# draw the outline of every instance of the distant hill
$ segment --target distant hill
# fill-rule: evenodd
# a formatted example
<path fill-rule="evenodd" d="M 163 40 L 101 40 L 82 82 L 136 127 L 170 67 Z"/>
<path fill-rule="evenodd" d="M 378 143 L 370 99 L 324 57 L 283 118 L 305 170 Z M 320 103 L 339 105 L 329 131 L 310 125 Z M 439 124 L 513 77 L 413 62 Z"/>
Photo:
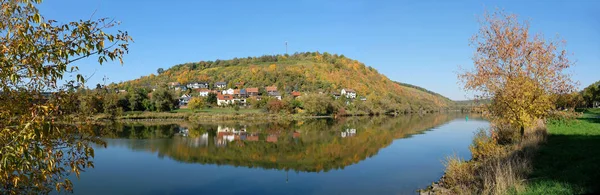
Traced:
<path fill-rule="evenodd" d="M 342 88 L 354 89 L 359 96 L 366 97 L 368 101 L 377 102 L 382 108 L 394 104 L 406 110 L 424 109 L 431 110 L 447 107 L 455 103 L 444 96 L 417 86 L 392 81 L 376 70 L 360 62 L 341 55 L 315 52 L 304 52 L 291 55 L 268 55 L 257 57 L 235 58 L 228 60 L 202 61 L 176 65 L 166 70 L 162 71 L 157 75 L 153 74 L 133 80 L 112 85 L 121 89 L 129 89 L 139 87 L 152 87 L 166 84 L 170 82 L 178 82 L 182 84 L 193 82 L 208 82 L 212 85 L 216 82 L 223 81 L 227 82 L 228 87 L 236 88 L 236 83 L 243 83 L 242 88 L 253 87 L 277 86 L 280 91 L 286 94 L 292 91 L 309 92 L 339 93 Z"/>

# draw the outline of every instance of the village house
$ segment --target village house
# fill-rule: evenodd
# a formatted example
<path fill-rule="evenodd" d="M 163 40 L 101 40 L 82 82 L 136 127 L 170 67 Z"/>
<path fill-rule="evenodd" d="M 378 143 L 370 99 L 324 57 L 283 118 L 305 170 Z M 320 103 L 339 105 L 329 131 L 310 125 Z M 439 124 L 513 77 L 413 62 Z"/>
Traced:
<path fill-rule="evenodd" d="M 200 98 L 201 97 L 207 97 L 209 93 L 214 92 L 208 89 L 201 89 L 199 90 L 198 90 Z"/>
<path fill-rule="evenodd" d="M 301 96 L 301 93 L 297 91 L 293 91 L 289 94 L 294 98 L 296 98 Z"/>
<path fill-rule="evenodd" d="M 363 96 L 359 98 L 361 101 L 366 101 L 367 99 L 367 98 Z"/>
<path fill-rule="evenodd" d="M 333 92 L 332 94 L 334 98 L 335 99 L 339 99 L 341 97 L 340 93 Z"/>
<path fill-rule="evenodd" d="M 169 88 L 179 91 L 182 91 L 187 90 L 187 87 L 183 85 L 182 85 L 178 82 L 170 82 L 169 84 Z"/>
<path fill-rule="evenodd" d="M 233 97 L 240 98 L 246 98 L 247 96 L 247 90 L 245 89 L 235 89 L 233 95 L 235 96 Z"/>
<path fill-rule="evenodd" d="M 188 102 L 191 100 L 191 96 L 189 94 L 186 94 L 182 95 L 179 99 L 179 106 L 187 106 Z"/>
<path fill-rule="evenodd" d="M 227 87 L 227 83 L 225 82 L 216 82 L 214 85 L 215 88 L 222 89 Z"/>
<path fill-rule="evenodd" d="M 265 89 L 267 93 L 270 92 L 277 92 L 278 91 L 276 86 L 269 86 L 265 87 Z"/>
<path fill-rule="evenodd" d="M 341 95 L 343 95 L 347 98 L 351 99 L 355 99 L 356 97 L 356 92 L 352 89 L 342 89 L 341 91 Z"/>
<path fill-rule="evenodd" d="M 209 85 L 207 82 L 192 82 L 187 84 L 187 88 L 194 89 L 199 89 L 199 88 L 203 89 L 207 89 Z"/>
<path fill-rule="evenodd" d="M 234 95 L 234 89 L 229 88 L 229 89 L 221 91 L 222 94 L 225 95 Z"/>
<path fill-rule="evenodd" d="M 273 91 L 275 92 L 268 92 L 268 96 L 274 97 L 279 100 L 282 100 L 282 96 L 281 95 L 278 91 Z"/>
<path fill-rule="evenodd" d="M 217 105 L 220 106 L 224 106 L 229 105 L 234 103 L 233 99 L 233 95 L 228 95 L 230 94 L 224 95 L 226 94 L 219 94 L 221 93 L 217 94 Z"/>
<path fill-rule="evenodd" d="M 253 97 L 255 97 L 259 95 L 259 89 L 257 88 L 247 88 L 246 91 L 248 96 Z"/>

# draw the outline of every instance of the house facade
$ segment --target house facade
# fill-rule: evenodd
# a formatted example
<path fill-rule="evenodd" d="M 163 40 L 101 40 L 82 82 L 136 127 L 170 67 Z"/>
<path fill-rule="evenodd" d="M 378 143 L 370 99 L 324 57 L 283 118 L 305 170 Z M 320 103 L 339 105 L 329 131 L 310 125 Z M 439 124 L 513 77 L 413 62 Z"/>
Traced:
<path fill-rule="evenodd" d="M 229 89 L 221 91 L 222 94 L 225 95 L 234 95 L 234 91 L 235 93 L 234 89 L 229 88 Z"/>
<path fill-rule="evenodd" d="M 255 97 L 259 95 L 259 89 L 257 88 L 246 88 L 247 96 L 251 97 Z"/>
<path fill-rule="evenodd" d="M 209 93 L 213 92 L 212 91 L 207 89 L 202 89 L 200 90 L 199 91 L 199 96 L 203 97 L 207 97 Z"/>
<path fill-rule="evenodd" d="M 194 89 L 207 89 L 209 86 L 210 85 L 206 82 L 192 82 L 190 83 L 186 84 L 187 88 Z"/>
<path fill-rule="evenodd" d="M 272 92 L 268 92 L 268 95 L 275 98 L 279 100 L 282 100 L 282 97 L 280 93 L 276 91 Z"/>
<path fill-rule="evenodd" d="M 228 95 L 221 94 L 217 94 L 217 105 L 220 106 L 224 106 L 229 105 L 234 103 L 233 99 L 233 95 L 226 94 Z"/>
<path fill-rule="evenodd" d="M 222 81 L 220 82 L 216 82 L 214 85 L 214 87 L 218 89 L 222 89 L 227 87 L 227 83 Z"/>
<path fill-rule="evenodd" d="M 187 106 L 187 105 L 191 99 L 191 96 L 189 94 L 186 94 L 182 95 L 179 99 L 179 106 Z"/>
<path fill-rule="evenodd" d="M 276 86 L 269 86 L 265 87 L 265 89 L 267 93 L 270 92 L 277 92 L 278 90 Z"/>
<path fill-rule="evenodd" d="M 351 99 L 355 99 L 357 94 L 356 93 L 353 89 L 342 89 L 341 91 L 341 95 L 345 96 L 347 98 Z"/>

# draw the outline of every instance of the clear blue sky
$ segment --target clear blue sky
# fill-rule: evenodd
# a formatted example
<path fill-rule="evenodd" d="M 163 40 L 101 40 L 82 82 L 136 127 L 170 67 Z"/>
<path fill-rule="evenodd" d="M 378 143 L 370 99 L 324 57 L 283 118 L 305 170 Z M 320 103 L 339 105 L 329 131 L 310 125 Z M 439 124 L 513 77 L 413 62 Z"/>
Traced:
<path fill-rule="evenodd" d="M 252 1 L 242 0 L 220 1 L 160 1 L 156 0 L 134 1 L 108 0 L 65 0 L 55 1 L 45 0 L 39 8 L 45 17 L 63 22 L 89 18 L 96 9 L 94 18 L 111 17 L 123 23 L 116 28 L 128 31 L 135 40 L 123 66 L 113 63 L 98 66 L 95 60 L 80 61 L 81 74 L 90 75 L 95 72 L 87 86 L 99 83 L 105 75 L 113 82 L 125 81 L 156 72 L 157 68 L 168 68 L 179 63 L 285 53 L 284 41 L 289 41 L 289 53 L 300 51 L 316 51 L 343 54 L 375 68 L 393 80 L 418 85 L 456 100 L 473 98 L 463 91 L 457 83 L 456 72 L 459 66 L 472 67 L 471 57 L 474 50 L 468 46 L 469 39 L 478 29 L 477 19 L 485 10 L 504 9 L 508 12 L 517 14 L 523 19 L 531 19 L 531 31 L 542 33 L 548 37 L 554 37 L 557 33 L 568 42 L 567 49 L 575 55 L 570 58 L 577 61 L 576 67 L 570 69 L 574 79 L 581 82 L 580 89 L 600 79 L 600 1 L 513 1 L 354 1 L 350 0 L 330 1 L 311 0 L 295 1 Z"/>

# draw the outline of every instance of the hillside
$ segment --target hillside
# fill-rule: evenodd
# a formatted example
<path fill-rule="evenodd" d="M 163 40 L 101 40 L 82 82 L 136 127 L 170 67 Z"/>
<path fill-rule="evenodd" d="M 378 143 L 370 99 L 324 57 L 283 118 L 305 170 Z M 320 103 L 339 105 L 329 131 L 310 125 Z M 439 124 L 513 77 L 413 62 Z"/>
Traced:
<path fill-rule="evenodd" d="M 304 93 L 310 92 L 339 93 L 342 88 L 350 88 L 355 90 L 359 96 L 366 97 L 368 102 L 375 102 L 382 107 L 394 105 L 402 110 L 417 110 L 421 109 L 430 110 L 447 107 L 454 102 L 438 94 L 413 85 L 399 83 L 392 81 L 373 68 L 341 55 L 315 52 L 307 52 L 290 55 L 284 55 L 238 58 L 227 60 L 205 61 L 176 65 L 166 70 L 162 71 L 157 75 L 152 74 L 141 78 L 113 85 L 121 89 L 130 89 L 140 87 L 154 87 L 164 85 L 170 82 L 186 83 L 200 81 L 212 83 L 226 80 L 228 87 L 235 88 L 237 82 L 244 82 L 243 87 L 262 87 L 274 85 L 282 92 L 288 93 L 294 90 Z"/>

